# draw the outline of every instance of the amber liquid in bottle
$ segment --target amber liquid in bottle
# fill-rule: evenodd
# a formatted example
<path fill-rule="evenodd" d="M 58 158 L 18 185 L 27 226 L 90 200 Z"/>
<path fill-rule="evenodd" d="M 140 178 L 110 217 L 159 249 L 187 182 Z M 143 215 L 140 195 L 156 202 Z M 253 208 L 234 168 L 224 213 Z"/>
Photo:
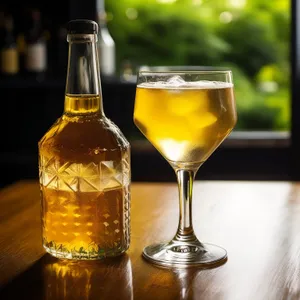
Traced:
<path fill-rule="evenodd" d="M 130 240 L 130 145 L 118 127 L 105 116 L 102 108 L 101 87 L 97 60 L 96 39 L 96 34 L 72 34 L 68 34 L 69 46 L 69 58 L 64 113 L 43 137 L 39 143 L 39 158 L 42 217 L 43 245 L 47 252 L 59 258 L 78 259 L 100 259 L 106 257 L 119 255 L 128 249 Z M 84 58 L 85 64 L 76 63 Z M 81 79 L 81 74 L 86 74 L 85 80 Z"/>

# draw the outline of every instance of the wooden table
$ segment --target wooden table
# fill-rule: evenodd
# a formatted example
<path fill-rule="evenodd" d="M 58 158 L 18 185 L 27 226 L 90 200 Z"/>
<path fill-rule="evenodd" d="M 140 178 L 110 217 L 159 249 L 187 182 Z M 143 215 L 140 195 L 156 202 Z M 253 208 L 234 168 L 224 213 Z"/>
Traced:
<path fill-rule="evenodd" d="M 144 246 L 152 242 L 171 239 L 177 227 L 178 215 L 177 186 L 173 184 L 159 183 L 132 183 L 132 239 L 130 250 L 123 256 L 109 261 L 77 263 L 59 261 L 45 254 L 41 246 L 39 191 L 37 182 L 29 181 L 21 181 L 0 191 L 0 283 L 2 287 L 0 299 L 75 299 L 79 300 L 92 299 L 211 299 L 246 300 L 300 299 L 300 187 L 297 183 L 280 182 L 196 182 L 194 189 L 194 200 L 193 207 L 195 231 L 202 241 L 215 243 L 228 249 L 228 261 L 218 268 L 203 270 L 192 268 L 181 270 L 162 269 L 154 266 L 143 260 L 141 253 Z"/>

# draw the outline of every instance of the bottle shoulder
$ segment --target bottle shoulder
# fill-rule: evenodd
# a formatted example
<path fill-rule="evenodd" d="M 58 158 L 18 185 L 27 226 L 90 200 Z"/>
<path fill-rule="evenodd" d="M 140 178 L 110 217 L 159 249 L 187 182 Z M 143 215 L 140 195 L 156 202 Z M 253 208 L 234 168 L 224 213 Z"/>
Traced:
<path fill-rule="evenodd" d="M 41 139 L 39 142 L 39 152 L 46 156 L 57 155 L 63 156 L 67 159 L 84 157 L 103 155 L 114 152 L 129 151 L 130 145 L 118 126 L 109 119 L 105 117 L 98 118 L 77 116 L 79 117 L 70 117 L 63 115 L 54 123 Z"/>

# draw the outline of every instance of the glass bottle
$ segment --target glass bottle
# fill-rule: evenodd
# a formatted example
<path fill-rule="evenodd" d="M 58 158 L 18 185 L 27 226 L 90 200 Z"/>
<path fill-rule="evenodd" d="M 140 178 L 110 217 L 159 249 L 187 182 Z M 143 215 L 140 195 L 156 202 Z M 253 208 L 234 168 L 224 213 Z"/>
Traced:
<path fill-rule="evenodd" d="M 24 61 L 25 67 L 25 71 L 28 75 L 36 78 L 37 79 L 42 79 L 44 76 L 47 69 L 47 47 L 46 40 L 44 34 L 44 30 L 42 25 L 41 14 L 38 9 L 33 9 L 30 13 L 30 19 L 28 24 L 28 28 L 25 33 L 25 38 L 26 48 Z"/>
<path fill-rule="evenodd" d="M 19 71 L 19 62 L 17 45 L 15 36 L 14 31 L 14 21 L 12 16 L 11 15 L 7 15 L 4 19 L 4 27 L 3 25 L 4 30 L 2 34 L 3 35 L 3 39 L 0 51 L 1 64 L 1 75 L 4 76 L 9 76 L 16 75 Z"/>
<path fill-rule="evenodd" d="M 77 259 L 97 259 L 119 255 L 128 249 L 130 241 L 130 184 L 131 180 L 130 161 L 130 145 L 118 127 L 109 119 L 105 115 L 103 110 L 100 74 L 98 61 L 97 42 L 98 23 L 88 20 L 73 20 L 68 23 L 68 30 L 67 39 L 69 43 L 69 53 L 64 108 L 63 114 L 48 131 L 39 142 L 39 170 L 41 194 L 43 245 L 47 252 L 58 258 Z"/>
<path fill-rule="evenodd" d="M 97 0 L 97 11 L 98 17 L 97 15 L 99 25 L 98 44 L 99 57 L 100 61 L 101 71 L 101 75 L 105 76 L 110 77 L 115 75 L 116 68 L 115 55 L 116 55 L 115 50 L 115 43 L 107 27 L 107 16 L 105 8 L 105 0 Z"/>

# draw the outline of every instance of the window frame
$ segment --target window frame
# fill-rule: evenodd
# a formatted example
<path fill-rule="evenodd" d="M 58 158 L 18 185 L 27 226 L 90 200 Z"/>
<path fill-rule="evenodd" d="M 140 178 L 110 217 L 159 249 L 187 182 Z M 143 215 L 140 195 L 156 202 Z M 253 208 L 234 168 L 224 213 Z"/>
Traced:
<path fill-rule="evenodd" d="M 299 89 L 300 77 L 300 5 L 299 1 L 295 0 L 291 0 L 291 49 L 290 53 L 291 61 L 291 93 L 292 97 L 291 102 L 291 136 L 290 159 L 289 159 L 291 179 L 294 180 L 300 180 L 300 161 L 299 157 L 300 149 L 300 98 L 299 100 L 300 93 Z"/>

